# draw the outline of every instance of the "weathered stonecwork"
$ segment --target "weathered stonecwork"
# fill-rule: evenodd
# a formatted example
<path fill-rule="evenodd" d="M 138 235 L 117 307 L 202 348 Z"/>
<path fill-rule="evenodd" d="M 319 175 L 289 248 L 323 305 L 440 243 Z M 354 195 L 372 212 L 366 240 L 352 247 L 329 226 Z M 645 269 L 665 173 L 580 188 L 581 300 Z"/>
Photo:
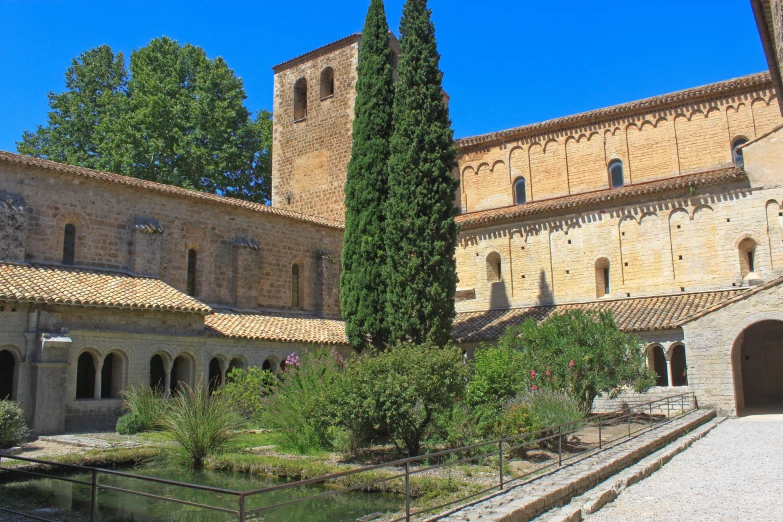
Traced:
<path fill-rule="evenodd" d="M 509 326 L 578 308 L 612 311 L 620 327 L 639 336 L 648 348 L 648 363 L 658 375 L 656 393 L 691 387 L 700 403 L 730 413 L 782 402 L 783 345 L 783 118 L 780 111 L 780 0 L 752 1 L 771 71 L 550 121 L 458 140 L 460 188 L 454 202 L 461 210 L 454 338 L 469 352 L 496 339 Z M 276 66 L 272 207 L 0 151 L 0 397 L 20 402 L 36 434 L 112 427 L 119 412 L 122 391 L 131 385 L 148 385 L 168 394 L 184 384 L 225 380 L 231 368 L 255 365 L 276 371 L 288 354 L 319 345 L 350 353 L 339 311 L 339 283 L 344 214 L 343 190 L 350 153 L 359 37 L 358 33 Z"/>

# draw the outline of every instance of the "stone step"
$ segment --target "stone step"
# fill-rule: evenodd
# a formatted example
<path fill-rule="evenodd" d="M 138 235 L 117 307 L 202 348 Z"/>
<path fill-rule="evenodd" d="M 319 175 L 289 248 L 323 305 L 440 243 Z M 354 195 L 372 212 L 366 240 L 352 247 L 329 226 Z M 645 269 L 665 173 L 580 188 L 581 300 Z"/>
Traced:
<path fill-rule="evenodd" d="M 702 426 L 672 442 L 661 450 L 657 451 L 578 497 L 573 498 L 568 505 L 555 509 L 537 518 L 532 522 L 580 522 L 617 498 L 628 487 L 646 478 L 661 468 L 673 458 L 688 448 L 695 442 L 703 437 L 725 420 L 725 416 L 713 419 Z"/>
<path fill-rule="evenodd" d="M 520 484 L 430 519 L 437 520 L 476 522 L 526 522 L 570 502 L 575 497 L 581 495 L 620 473 L 674 441 L 715 419 L 715 412 L 710 410 L 697 410 L 656 428 L 642 433 L 546 475 Z"/>

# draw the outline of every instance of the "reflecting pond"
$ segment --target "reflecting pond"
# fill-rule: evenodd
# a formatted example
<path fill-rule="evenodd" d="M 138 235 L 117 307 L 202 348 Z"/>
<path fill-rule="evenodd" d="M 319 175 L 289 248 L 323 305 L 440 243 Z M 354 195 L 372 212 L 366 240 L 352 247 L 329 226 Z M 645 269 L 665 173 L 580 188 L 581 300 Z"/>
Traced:
<path fill-rule="evenodd" d="M 336 494 L 285 506 L 277 507 L 247 516 L 246 520 L 262 520 L 266 522 L 301 521 L 325 522 L 352 521 L 374 514 L 380 515 L 394 513 L 404 508 L 404 500 L 395 496 L 375 493 L 341 492 Z M 219 522 L 237 520 L 236 515 L 113 490 L 98 489 L 98 520 L 105 522 L 146 522 L 169 521 Z M 89 486 L 48 478 L 1 484 L 6 494 L 15 488 L 28 499 L 26 510 L 46 519 L 59 520 L 85 520 L 89 511 L 91 490 Z M 98 483 L 103 486 L 119 488 L 237 511 L 238 507 L 238 496 L 196 490 L 108 474 L 99 474 Z M 146 467 L 139 470 L 128 471 L 135 474 L 237 491 L 249 491 L 283 483 L 279 481 L 243 474 L 213 471 L 200 471 Z M 334 490 L 319 484 L 264 493 L 246 499 L 246 510 L 273 505 Z M 90 483 L 91 473 L 63 474 L 63 478 Z"/>

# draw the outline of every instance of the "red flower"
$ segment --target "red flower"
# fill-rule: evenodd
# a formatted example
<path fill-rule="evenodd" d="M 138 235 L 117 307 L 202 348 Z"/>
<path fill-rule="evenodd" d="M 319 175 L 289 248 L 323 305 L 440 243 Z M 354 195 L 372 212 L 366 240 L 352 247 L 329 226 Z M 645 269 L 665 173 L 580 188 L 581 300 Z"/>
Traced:
<path fill-rule="evenodd" d="M 534 379 L 536 375 L 536 371 L 534 370 L 532 371 L 531 372 L 531 378 L 533 378 Z"/>
<path fill-rule="evenodd" d="M 531 388 L 532 391 L 537 391 L 538 387 L 535 385 L 534 384 Z"/>
<path fill-rule="evenodd" d="M 569 367 L 573 367 L 575 364 L 574 360 L 571 360 L 569 364 Z"/>
<path fill-rule="evenodd" d="M 545 373 L 548 378 L 551 374 L 551 372 L 548 368 Z"/>

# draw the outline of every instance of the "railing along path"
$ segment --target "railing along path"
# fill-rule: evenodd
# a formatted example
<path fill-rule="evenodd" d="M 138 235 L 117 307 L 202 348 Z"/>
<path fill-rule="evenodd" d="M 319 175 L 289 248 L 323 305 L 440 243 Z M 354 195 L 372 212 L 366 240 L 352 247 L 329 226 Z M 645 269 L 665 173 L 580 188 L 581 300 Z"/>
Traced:
<path fill-rule="evenodd" d="M 598 414 L 588 419 L 559 425 L 535 432 L 483 442 L 471 445 L 354 469 L 309 479 L 246 491 L 239 491 L 143 476 L 111 470 L 52 462 L 13 455 L 0 454 L 0 472 L 17 473 L 90 487 L 89 521 L 99 521 L 99 491 L 110 491 L 152 499 L 235 516 L 241 522 L 252 520 L 253 516 L 301 503 L 330 497 L 357 490 L 365 491 L 391 481 L 404 479 L 404 507 L 389 522 L 410 521 L 412 517 L 435 512 L 456 504 L 461 504 L 493 490 L 502 491 L 511 485 L 532 477 L 538 478 L 562 467 L 564 463 L 573 464 L 639 434 L 664 425 L 698 408 L 693 392 L 689 392 L 631 406 L 627 411 L 609 414 Z M 419 510 L 412 507 L 411 483 L 413 476 L 446 467 L 489 459 L 497 459 L 498 481 L 482 489 L 438 505 Z M 102 476 L 115 476 L 195 491 L 214 493 L 235 498 L 236 509 L 217 506 L 113 486 L 99 481 Z M 331 482 L 366 472 L 392 468 L 398 471 L 390 476 L 347 487 L 254 508 L 248 508 L 248 499 L 261 498 L 271 493 Z M 547 465 L 517 476 L 506 477 L 503 469 L 517 452 L 539 448 L 548 443 L 552 445 L 557 439 L 557 459 Z M 588 428 L 597 428 L 598 447 L 564 455 L 564 442 L 569 443 L 567 438 Z M 14 460 L 53 468 L 61 473 L 45 473 L 19 467 L 2 467 L 3 460 Z M 0 506 L 0 511 L 40 522 L 57 522 L 33 514 L 16 511 Z M 621 427 L 627 423 L 627 434 L 605 441 L 606 429 Z M 63 472 L 90 473 L 90 482 L 61 476 Z M 634 430 L 631 425 L 643 415 L 647 415 L 648 421 L 635 422 L 642 426 Z M 467 457 L 453 459 L 460 453 L 468 453 Z M 660 421 L 655 422 L 654 412 L 659 412 Z"/>

